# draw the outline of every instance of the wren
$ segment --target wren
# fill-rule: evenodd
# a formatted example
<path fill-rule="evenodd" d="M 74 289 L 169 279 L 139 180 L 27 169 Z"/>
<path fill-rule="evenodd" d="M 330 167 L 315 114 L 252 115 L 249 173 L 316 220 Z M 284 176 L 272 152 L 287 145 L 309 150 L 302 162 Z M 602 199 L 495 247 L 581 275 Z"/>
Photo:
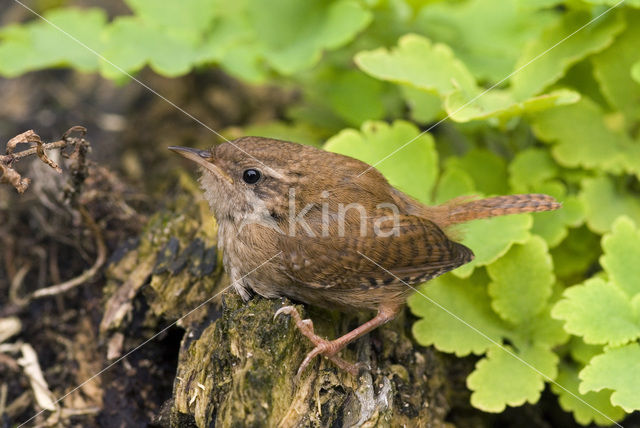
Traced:
<path fill-rule="evenodd" d="M 267 298 L 286 298 L 307 304 L 345 311 L 376 310 L 372 319 L 335 340 L 327 340 L 315 334 L 311 320 L 302 320 L 295 308 L 290 305 L 279 309 L 274 316 L 284 313 L 291 315 L 298 328 L 315 346 L 301 363 L 298 376 L 316 355 L 324 355 L 343 370 L 357 375 L 358 365 L 347 362 L 336 354 L 347 344 L 391 320 L 399 313 L 413 289 L 410 285 L 421 283 L 452 270 L 473 260 L 472 250 L 448 237 L 452 226 L 472 220 L 511 214 L 555 210 L 561 206 L 553 197 L 541 194 L 525 194 L 493 197 L 482 199 L 458 198 L 438 206 L 426 206 L 390 185 L 380 172 L 359 160 L 300 144 L 259 137 L 245 137 L 204 150 L 174 146 L 169 149 L 197 163 L 202 168 L 201 187 L 219 225 L 218 238 L 223 254 L 223 263 L 236 291 L 247 301 L 254 293 Z"/>

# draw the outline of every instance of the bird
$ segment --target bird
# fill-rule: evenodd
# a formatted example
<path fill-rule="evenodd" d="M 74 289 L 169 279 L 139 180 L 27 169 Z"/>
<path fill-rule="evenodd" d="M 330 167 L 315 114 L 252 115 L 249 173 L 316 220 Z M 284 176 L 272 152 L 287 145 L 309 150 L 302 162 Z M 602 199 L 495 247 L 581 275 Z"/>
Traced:
<path fill-rule="evenodd" d="M 273 316 L 290 315 L 301 333 L 309 339 L 313 346 L 299 366 L 298 377 L 316 356 L 323 355 L 344 371 L 356 376 L 362 365 L 346 361 L 338 355 L 346 345 L 395 318 L 413 291 L 412 285 L 425 282 L 471 261 L 474 257 L 472 250 L 452 238 L 452 227 L 473 220 L 505 215 L 555 210 L 562 205 L 552 197 L 544 194 L 519 194 L 484 198 L 462 197 L 434 206 L 425 205 L 392 186 L 377 169 L 357 159 L 311 146 L 263 137 L 248 136 L 218 144 L 206 150 L 177 146 L 168 149 L 196 163 L 202 172 L 199 181 L 204 195 L 218 223 L 218 245 L 223 254 L 223 264 L 236 292 L 246 301 L 256 294 L 269 299 L 285 297 L 297 302 L 351 313 L 355 311 L 372 311 L 376 315 L 358 327 L 333 340 L 315 334 L 312 320 L 302 318 L 294 306 L 283 306 Z"/>

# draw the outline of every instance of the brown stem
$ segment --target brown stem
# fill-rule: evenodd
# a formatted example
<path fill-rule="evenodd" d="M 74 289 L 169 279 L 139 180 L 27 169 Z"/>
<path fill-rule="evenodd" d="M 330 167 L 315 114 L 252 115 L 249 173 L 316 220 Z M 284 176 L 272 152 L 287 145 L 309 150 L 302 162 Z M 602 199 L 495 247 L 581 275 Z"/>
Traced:
<path fill-rule="evenodd" d="M 17 153 L 5 155 L 0 155 L 0 162 L 7 164 L 28 156 L 38 153 L 38 148 L 39 147 L 35 146 Z M 64 139 L 53 142 L 44 144 L 43 147 L 44 150 L 49 150 L 66 147 L 69 143 L 67 140 Z"/>

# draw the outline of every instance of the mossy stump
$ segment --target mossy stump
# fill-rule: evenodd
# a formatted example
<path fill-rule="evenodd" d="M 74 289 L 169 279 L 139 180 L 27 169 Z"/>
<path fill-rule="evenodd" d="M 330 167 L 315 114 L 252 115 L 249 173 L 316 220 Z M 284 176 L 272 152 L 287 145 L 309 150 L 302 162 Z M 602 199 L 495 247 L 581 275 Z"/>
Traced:
<path fill-rule="evenodd" d="M 255 298 L 246 303 L 231 291 L 224 295 L 222 317 L 205 328 L 198 327 L 188 330 L 183 340 L 177 373 L 174 384 L 171 426 L 225 427 L 268 426 L 291 427 L 412 426 L 442 426 L 447 409 L 444 397 L 443 371 L 437 358 L 427 350 L 416 350 L 404 331 L 404 319 L 400 319 L 367 337 L 345 352 L 345 357 L 367 362 L 372 370 L 365 370 L 356 378 L 341 372 L 327 360 L 317 359 L 296 382 L 295 377 L 299 364 L 311 347 L 287 316 L 273 320 L 273 315 L 279 307 L 292 302 Z M 357 321 L 336 313 L 314 309 L 310 313 L 301 305 L 297 305 L 302 315 L 312 317 L 319 333 L 333 337 Z"/>

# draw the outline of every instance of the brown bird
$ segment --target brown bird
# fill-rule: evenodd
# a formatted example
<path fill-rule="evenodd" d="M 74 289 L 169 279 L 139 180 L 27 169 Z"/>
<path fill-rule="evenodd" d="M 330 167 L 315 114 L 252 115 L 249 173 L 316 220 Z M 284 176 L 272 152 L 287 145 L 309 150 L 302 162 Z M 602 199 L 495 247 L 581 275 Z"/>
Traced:
<path fill-rule="evenodd" d="M 339 338 L 329 341 L 315 334 L 311 320 L 303 320 L 293 306 L 283 307 L 275 314 L 290 313 L 299 329 L 316 346 L 307 355 L 298 370 L 299 375 L 316 355 L 324 355 L 341 368 L 356 375 L 358 367 L 337 356 L 338 352 L 349 343 L 394 318 L 413 291 L 410 285 L 424 282 L 471 261 L 474 253 L 468 248 L 448 238 L 447 231 L 454 225 L 472 220 L 504 215 L 557 209 L 561 206 L 553 197 L 541 194 L 509 195 L 476 200 L 459 198 L 437 206 L 426 206 L 391 186 L 380 172 L 359 160 L 300 144 L 258 137 L 245 137 L 204 150 L 173 146 L 168 148 L 197 163 L 202 169 L 201 186 L 219 224 L 219 246 L 223 251 L 223 264 L 236 290 L 245 300 L 255 293 L 266 298 L 287 297 L 295 301 L 344 311 L 365 310 L 377 311 L 375 317 Z"/>

